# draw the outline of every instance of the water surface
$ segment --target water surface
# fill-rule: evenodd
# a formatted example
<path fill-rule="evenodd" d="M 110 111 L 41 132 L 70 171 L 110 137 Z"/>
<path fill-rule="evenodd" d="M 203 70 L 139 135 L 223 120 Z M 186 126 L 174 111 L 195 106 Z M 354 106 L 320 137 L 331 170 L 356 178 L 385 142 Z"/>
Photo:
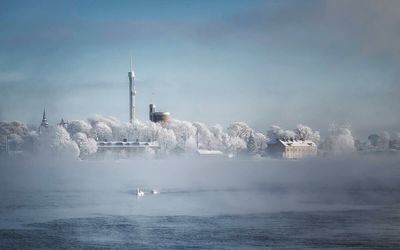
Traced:
<path fill-rule="evenodd" d="M 215 249 L 288 248 L 400 248 L 400 185 L 400 173 L 397 159 L 374 159 L 283 161 L 270 160 L 250 161 L 221 161 L 181 159 L 177 160 L 135 160 L 98 162 L 92 161 L 38 161 L 8 160 L 2 161 L 0 181 L 0 248 L 146 248 L 150 249 L 209 248 Z M 135 197 L 135 190 L 139 186 L 147 192 L 144 197 Z M 148 192 L 152 189 L 160 190 L 160 194 L 152 195 Z"/>

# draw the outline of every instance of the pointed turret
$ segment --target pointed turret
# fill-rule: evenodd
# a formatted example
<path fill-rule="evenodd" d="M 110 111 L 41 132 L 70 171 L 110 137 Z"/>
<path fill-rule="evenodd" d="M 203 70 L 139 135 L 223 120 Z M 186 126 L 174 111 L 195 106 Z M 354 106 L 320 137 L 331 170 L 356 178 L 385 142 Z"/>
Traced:
<path fill-rule="evenodd" d="M 39 126 L 48 127 L 49 124 L 48 123 L 46 117 L 46 111 L 44 107 L 42 121 L 41 120 L 41 125 Z"/>
<path fill-rule="evenodd" d="M 41 133 L 44 128 L 48 128 L 49 125 L 46 118 L 46 111 L 44 107 L 43 113 L 42 120 L 38 130 L 39 134 Z"/>
<path fill-rule="evenodd" d="M 62 118 L 59 124 L 58 125 L 63 127 L 66 128 L 67 128 L 68 124 L 68 122 Z"/>

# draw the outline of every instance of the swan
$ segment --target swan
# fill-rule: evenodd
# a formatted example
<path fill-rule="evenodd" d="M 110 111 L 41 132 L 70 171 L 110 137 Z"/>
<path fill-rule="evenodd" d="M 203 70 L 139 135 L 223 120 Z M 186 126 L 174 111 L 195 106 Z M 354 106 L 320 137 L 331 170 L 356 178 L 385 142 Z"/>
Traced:
<path fill-rule="evenodd" d="M 139 189 L 141 188 L 137 188 L 136 193 L 137 196 L 143 196 L 144 194 L 145 193 L 141 190 Z"/>

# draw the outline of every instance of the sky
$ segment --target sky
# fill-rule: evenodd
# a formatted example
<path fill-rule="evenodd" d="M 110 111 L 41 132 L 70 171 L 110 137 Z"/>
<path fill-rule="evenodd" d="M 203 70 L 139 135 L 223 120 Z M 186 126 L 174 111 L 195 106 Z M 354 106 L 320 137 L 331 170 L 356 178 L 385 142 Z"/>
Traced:
<path fill-rule="evenodd" d="M 137 115 L 140 120 L 148 120 L 148 103 L 155 103 L 159 110 L 171 112 L 172 119 L 199 121 L 211 125 L 218 123 L 226 126 L 235 121 L 244 121 L 263 133 L 273 124 L 290 129 L 301 123 L 323 132 L 332 123 L 349 124 L 356 135 L 366 135 L 384 130 L 391 132 L 400 131 L 400 89 L 399 85 L 400 67 L 400 0 L 338 0 L 236 1 L 232 0 L 202 1 L 100 1 L 0 1 L 0 120 L 16 120 L 33 124 L 40 124 L 42 109 L 46 107 L 49 123 L 56 123 L 62 118 L 69 120 L 84 119 L 95 114 L 109 115 L 128 121 L 128 72 L 132 55 L 136 80 L 136 96 Z"/>

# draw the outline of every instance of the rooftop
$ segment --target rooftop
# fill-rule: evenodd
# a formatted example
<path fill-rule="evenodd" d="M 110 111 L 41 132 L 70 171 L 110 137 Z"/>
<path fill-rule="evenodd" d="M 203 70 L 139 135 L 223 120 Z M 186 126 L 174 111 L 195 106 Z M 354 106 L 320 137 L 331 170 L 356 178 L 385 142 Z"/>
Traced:
<path fill-rule="evenodd" d="M 163 112 L 160 111 L 156 112 L 152 112 L 151 114 L 156 116 L 165 115 L 170 115 L 170 112 Z"/>
<path fill-rule="evenodd" d="M 277 140 L 286 147 L 292 146 L 297 147 L 308 147 L 312 146 L 315 147 L 317 146 L 313 141 L 309 140 Z"/>
<path fill-rule="evenodd" d="M 100 141 L 102 142 L 97 142 L 97 146 L 100 148 L 132 148 L 155 147 L 159 147 L 159 145 L 157 141 L 146 142 L 130 141 Z"/>
<path fill-rule="evenodd" d="M 198 149 L 197 152 L 199 155 L 223 155 L 223 152 L 216 150 L 212 150 Z"/>

